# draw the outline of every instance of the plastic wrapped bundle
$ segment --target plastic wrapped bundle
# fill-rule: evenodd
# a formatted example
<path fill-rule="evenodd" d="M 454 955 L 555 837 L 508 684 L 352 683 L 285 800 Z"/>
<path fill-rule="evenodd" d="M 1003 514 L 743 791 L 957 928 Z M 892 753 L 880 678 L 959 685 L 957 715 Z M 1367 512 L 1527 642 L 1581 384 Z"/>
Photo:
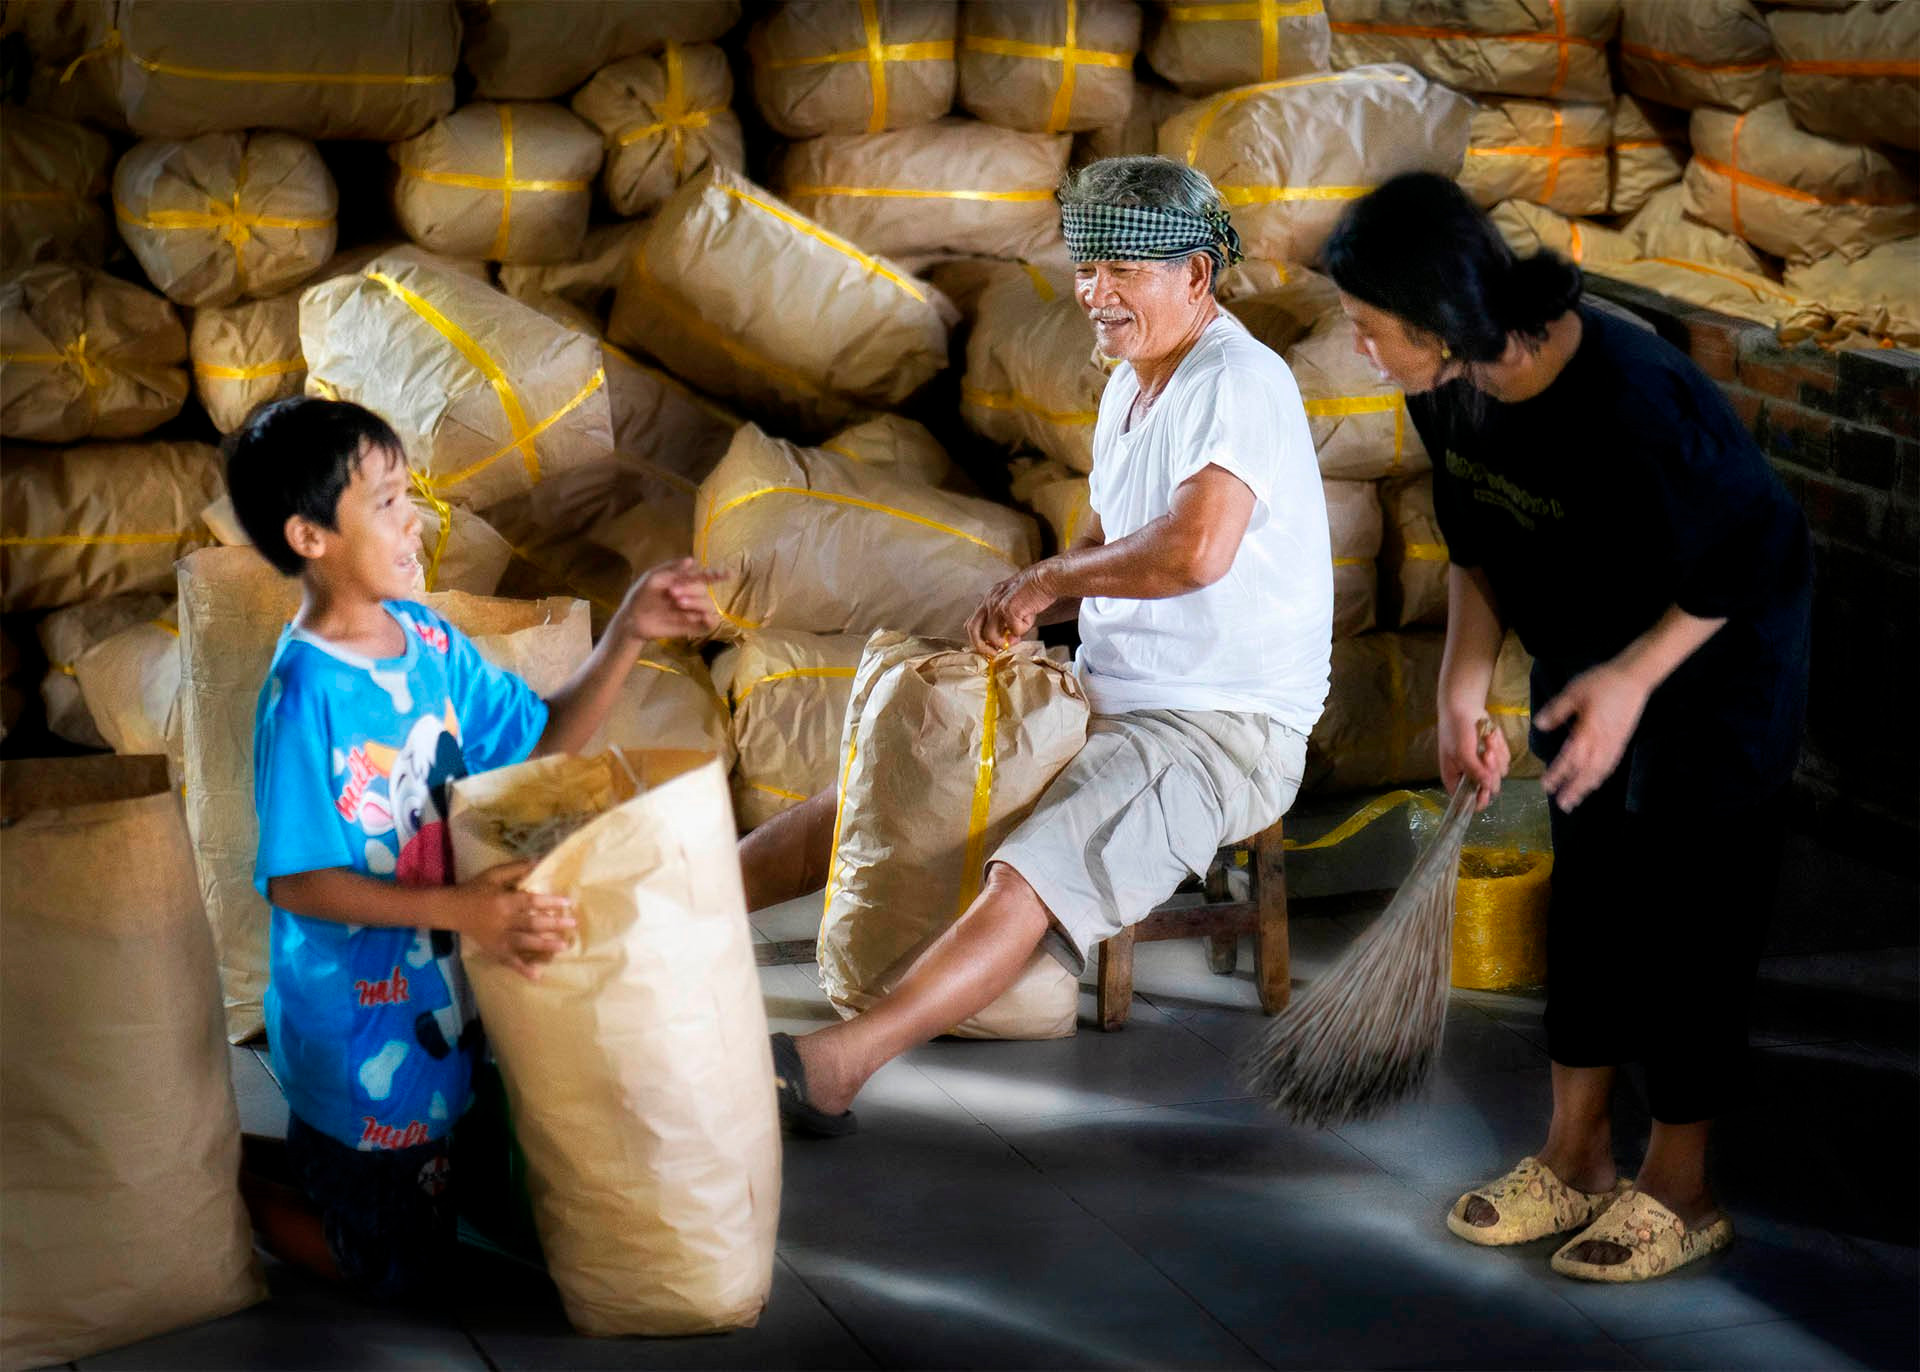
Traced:
<path fill-rule="evenodd" d="M 819 137 L 790 146 L 781 160 L 776 187 L 797 210 L 872 252 L 897 257 L 942 253 L 1015 258 L 1059 254 L 1062 241 L 1054 192 L 1066 170 L 1072 141 L 1064 135 L 1021 133 L 972 120 L 954 119 L 885 133 Z"/>
<path fill-rule="evenodd" d="M 128 438 L 144 434 L 177 415 L 188 393 L 186 336 L 175 308 L 160 296 L 92 268 L 43 262 L 0 278 L 0 437 L 58 443 L 84 438 Z"/>
<path fill-rule="evenodd" d="M 1782 339 L 1813 337 L 1825 342 L 1867 341 L 1920 350 L 1920 293 L 1914 285 L 1920 281 L 1920 238 L 1906 238 L 1877 247 L 1850 264 L 1836 257 L 1786 271 L 1785 286 L 1806 302 L 1802 313 L 1781 328 Z"/>
<path fill-rule="evenodd" d="M 1735 268 L 1676 258 L 1644 259 L 1595 263 L 1594 273 L 1635 285 L 1713 311 L 1776 328 L 1803 312 L 1804 302 L 1771 278 Z"/>
<path fill-rule="evenodd" d="M 476 103 L 465 106 L 389 152 L 400 170 L 392 193 L 397 221 L 412 240 L 433 251 L 456 257 L 479 257 L 494 261 L 544 263 L 569 261 L 580 255 L 592 202 L 592 184 L 604 159 L 601 139 L 583 119 L 552 103 Z"/>
<path fill-rule="evenodd" d="M 1226 303 L 1226 308 L 1238 318 L 1258 340 L 1271 349 L 1282 354 L 1312 330 L 1328 313 L 1339 309 L 1339 291 L 1329 278 L 1304 268 L 1285 269 L 1285 279 L 1265 290 L 1236 296 Z"/>
<path fill-rule="evenodd" d="M 101 199 L 107 188 L 112 149 L 105 137 L 77 123 L 13 108 L 0 123 L 0 269 L 11 269 L 44 261 L 69 260 L 98 265 L 105 260 L 110 244 L 107 215 Z"/>
<path fill-rule="evenodd" d="M 1075 167 L 1111 157 L 1127 155 L 1155 155 L 1158 150 L 1158 128 L 1192 103 L 1190 98 L 1160 85 L 1135 79 L 1130 113 L 1124 119 L 1076 135 L 1072 160 Z"/>
<path fill-rule="evenodd" d="M 884 469 L 893 476 L 920 480 L 935 487 L 944 483 L 952 470 L 951 459 L 932 433 L 916 421 L 897 415 L 883 414 L 832 435 L 819 446 L 862 466 Z"/>
<path fill-rule="evenodd" d="M 1876 0 L 1831 13 L 1771 11 L 1766 19 L 1781 60 L 1781 87 L 1796 120 L 1808 130 L 1850 142 L 1883 142 L 1907 149 L 1920 149 L 1920 42 L 1920 8 L 1910 3 L 1881 3 Z"/>
<path fill-rule="evenodd" d="M 712 162 L 739 172 L 745 164 L 741 123 L 730 107 L 734 86 L 725 53 L 718 46 L 669 44 L 659 57 L 633 57 L 601 69 L 571 100 L 573 112 L 599 129 L 607 148 L 603 185 L 609 205 L 621 216 L 643 215 L 667 199 L 676 188 Z"/>
<path fill-rule="evenodd" d="M 166 755 L 177 782 L 182 763 L 182 742 L 178 704 L 181 667 L 177 618 L 170 598 L 163 611 L 150 619 L 135 623 L 88 648 L 75 662 L 75 678 L 87 710 L 107 746 L 122 755 Z"/>
<path fill-rule="evenodd" d="M 1084 744 L 1090 709 L 1071 670 L 1028 642 L 988 659 L 960 645 L 885 632 L 870 639 L 856 676 L 839 750 L 839 798 L 817 955 L 820 984 L 843 1018 L 862 1012 L 892 989 L 926 950 L 971 904 L 983 880 L 985 863 Z M 1015 983 L 994 1002 L 947 1032 L 969 1038 L 1042 1039 L 1069 1036 L 1076 1030 L 1078 980 L 1045 950 L 1038 950 Z"/>
<path fill-rule="evenodd" d="M 1206 0 L 1162 0 L 1146 48 L 1147 61 L 1156 72 L 1188 95 L 1205 95 L 1235 87 L 1326 71 L 1329 64 L 1330 38 L 1327 13 L 1318 1 L 1270 4 L 1216 4 Z"/>
<path fill-rule="evenodd" d="M 1377 621 L 1378 578 L 1376 565 L 1382 549 L 1382 509 L 1374 484 L 1368 481 L 1323 480 L 1322 484 L 1329 521 L 1334 593 L 1333 637 L 1348 638 L 1373 628 Z"/>
<path fill-rule="evenodd" d="M 53 612 L 38 622 L 37 630 L 49 667 L 40 689 L 50 732 L 85 748 L 101 749 L 109 746 L 90 714 L 78 683 L 76 666 L 86 650 L 135 624 L 152 621 L 169 608 L 170 597 L 157 593 L 132 593 L 85 601 Z"/>
<path fill-rule="evenodd" d="M 1690 149 L 1686 118 L 1681 112 L 1622 93 L 1615 101 L 1610 145 L 1613 180 L 1608 208 L 1617 215 L 1638 210 L 1654 192 L 1680 181 Z"/>
<path fill-rule="evenodd" d="M 354 276 L 336 278 L 309 289 L 301 298 L 301 347 L 309 366 L 308 391 L 359 402 L 389 420 L 435 494 L 478 510 L 531 489 L 542 480 L 606 458 L 614 451 L 605 374 L 598 341 L 561 326 L 476 280 L 385 257 Z"/>
<path fill-rule="evenodd" d="M 1500 203 L 1489 212 L 1489 219 L 1515 253 L 1525 256 L 1544 249 L 1552 251 L 1578 264 L 1587 265 L 1610 259 L 1629 259 L 1639 255 L 1632 241 L 1624 233 L 1595 224 L 1571 219 L 1530 201 L 1514 200 Z"/>
<path fill-rule="evenodd" d="M 978 119 L 1014 130 L 1048 134 L 1100 129 L 1124 122 L 1130 113 L 1134 85 L 1132 70 L 1140 41 L 1141 15 L 1133 0 L 973 0 L 960 9 L 959 104 Z"/>
<path fill-rule="evenodd" d="M 710 43 L 728 32 L 740 16 L 739 0 L 569 0 L 561 6 L 541 0 L 487 0 L 465 6 L 462 62 L 475 79 L 476 95 L 491 99 L 535 100 L 557 98 L 577 88 L 601 67 L 676 44 Z"/>
<path fill-rule="evenodd" d="M 1091 324 L 1069 289 L 1036 271 L 1006 274 L 982 294 L 967 346 L 967 368 L 961 392 L 961 417 L 974 432 L 1010 448 L 1033 447 L 1079 472 L 1091 472 L 1093 432 L 1109 370 L 1095 357 Z"/>
<path fill-rule="evenodd" d="M 292 294 L 195 311 L 189 337 L 195 390 L 214 425 L 223 433 L 234 432 L 256 406 L 302 392 L 307 372 L 299 335 L 299 295 Z"/>
<path fill-rule="evenodd" d="M 121 234 L 154 284 L 173 301 L 188 306 L 223 306 L 245 297 L 259 298 L 280 293 L 315 275 L 335 252 L 337 190 L 314 144 L 300 137 L 269 131 L 210 133 L 186 141 L 148 140 L 136 145 L 120 160 L 114 175 L 115 210 Z"/>
<path fill-rule="evenodd" d="M 1807 263 L 1835 253 L 1852 261 L 1883 242 L 1920 233 L 1920 190 L 1911 174 L 1884 153 L 1867 145 L 1838 142 L 1800 128 L 1784 99 L 1739 115 L 1706 109 L 1695 110 L 1690 124 L 1694 155 L 1685 175 L 1688 212 L 1790 262 Z"/>
<path fill-rule="evenodd" d="M 211 539 L 200 513 L 224 491 L 219 451 L 200 442 L 198 443 L 94 444 L 61 450 L 16 448 L 8 454 L 6 480 L 0 484 L 0 607 L 8 611 L 49 608 L 130 591 L 165 592 L 172 587 L 174 561 Z"/>
<path fill-rule="evenodd" d="M 858 5 L 840 0 L 782 0 L 754 29 L 747 48 L 752 62 L 755 100 L 768 125 L 785 137 L 798 139 L 828 134 L 875 133 L 929 122 L 946 114 L 955 100 L 957 7 L 953 0 L 863 0 Z"/>
<path fill-rule="evenodd" d="M 1607 50 L 1618 26 L 1622 0 L 1556 0 L 1547 6 L 1531 0 L 1449 0 L 1436 22 L 1435 7 L 1420 0 L 1327 0 L 1334 67 L 1345 68 L 1367 63 L 1402 62 L 1457 90 L 1574 101 L 1609 101 L 1612 96 Z"/>
<path fill-rule="evenodd" d="M 1286 360 L 1298 385 L 1313 436 L 1321 476 L 1349 480 L 1371 480 L 1427 470 L 1432 464 L 1408 415 L 1403 394 L 1356 351 L 1354 326 L 1337 310 L 1325 315 L 1308 335 L 1286 352 Z"/>
<path fill-rule="evenodd" d="M 496 591 L 513 557 L 513 549 L 486 520 L 461 506 L 454 506 L 438 496 L 422 473 L 411 470 L 411 499 L 421 520 L 421 588 L 426 592 L 456 591 L 489 596 Z"/>
<path fill-rule="evenodd" d="M 1317 790 L 1342 791 L 1424 783 L 1438 776 L 1436 697 L 1444 635 L 1424 632 L 1375 632 L 1333 642 L 1329 696 L 1310 737 L 1303 787 Z"/>
<path fill-rule="evenodd" d="M 906 631 L 959 633 L 987 590 L 1035 558 L 1038 531 L 1030 517 L 987 501 L 942 492 L 920 481 L 861 466 L 836 454 L 775 439 L 750 424 L 737 433 L 727 456 L 702 485 L 696 515 L 694 552 L 707 566 L 732 571 L 732 578 L 712 588 L 724 638 L 750 629 L 775 628 L 829 634 L 903 626 Z"/>
<path fill-rule="evenodd" d="M 1448 553 L 1434 510 L 1431 473 L 1383 484 L 1380 489 L 1383 514 L 1383 535 L 1380 577 L 1383 620 L 1387 627 L 1445 626 L 1448 603 Z"/>
<path fill-rule="evenodd" d="M 604 321 L 630 260 L 649 227 L 644 219 L 589 228 L 575 260 L 552 264 L 502 264 L 498 269 L 499 286 L 511 296 L 529 303 L 542 296 L 558 297 L 582 310 L 597 321 Z"/>
<path fill-rule="evenodd" d="M 614 343 L 642 348 L 700 391 L 733 402 L 791 432 L 816 437 L 842 425 L 863 407 L 894 408 L 947 363 L 947 325 L 936 292 L 904 271 L 812 223 L 773 196 L 723 168 L 710 167 L 665 204 L 633 258 L 618 293 L 609 331 Z"/>
<path fill-rule="evenodd" d="M 1705 105 L 1744 111 L 1779 97 L 1780 69 L 1767 23 L 1749 0 L 1690 0 L 1686 3 L 1623 3 L 1620 33 L 1621 76 L 1627 90 L 1652 102 L 1689 109 Z"/>
<path fill-rule="evenodd" d="M 1607 105 L 1576 105 L 1498 98 L 1483 101 L 1471 121 L 1470 143 L 1459 181 L 1476 203 L 1485 209 L 1507 199 L 1526 199 L 1568 215 L 1602 214 L 1608 211 L 1610 192 L 1609 157 L 1612 111 Z"/>
<path fill-rule="evenodd" d="M 714 660 L 712 680 L 729 705 L 736 759 L 732 783 L 734 815 L 743 833 L 837 782 L 842 727 L 866 635 L 822 635 L 765 630 L 743 633 Z"/>
<path fill-rule="evenodd" d="M 452 0 L 333 0 L 321 5 L 261 5 L 255 0 L 116 0 L 109 29 L 84 63 L 110 65 L 109 88 L 118 92 L 128 126 L 142 137 L 187 138 L 210 132 L 270 127 L 314 139 L 395 140 L 411 136 L 452 108 L 461 26 Z"/>
<path fill-rule="evenodd" d="M 610 747 L 698 750 L 718 755 L 725 766 L 732 767 L 734 752 L 727 707 L 701 657 L 681 645 L 650 641 L 640 652 L 601 729 L 580 752 L 588 756 Z"/>
<path fill-rule="evenodd" d="M 1687 212 L 1687 191 L 1677 184 L 1656 192 L 1622 229 L 1633 250 L 1625 256 L 1695 263 L 1762 276 L 1771 275 L 1767 260 L 1744 241 L 1723 229 L 1691 217 Z"/>
<path fill-rule="evenodd" d="M 1238 88 L 1199 102 L 1161 127 L 1159 153 L 1197 167 L 1219 187 L 1249 255 L 1302 263 L 1312 261 L 1352 201 L 1398 173 L 1417 170 L 1457 177 L 1468 145 L 1471 102 L 1406 67 L 1380 66 Z"/>

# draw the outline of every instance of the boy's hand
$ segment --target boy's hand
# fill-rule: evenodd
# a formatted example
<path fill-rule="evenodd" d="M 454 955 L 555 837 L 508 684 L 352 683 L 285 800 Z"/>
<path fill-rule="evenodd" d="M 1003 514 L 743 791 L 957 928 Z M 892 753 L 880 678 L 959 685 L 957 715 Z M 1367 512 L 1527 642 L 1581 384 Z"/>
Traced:
<path fill-rule="evenodd" d="M 719 618 L 708 586 L 728 579 L 724 573 L 705 570 L 695 558 L 687 557 L 652 568 L 635 581 L 627 593 L 616 620 L 628 637 L 638 640 L 693 637 L 711 632 Z"/>
<path fill-rule="evenodd" d="M 514 886 L 535 867 L 531 860 L 498 865 L 453 888 L 449 895 L 455 906 L 458 933 L 490 956 L 508 964 L 530 980 L 538 981 L 543 964 L 568 946 L 576 923 L 572 915 L 573 902 L 568 897 L 522 891 Z"/>

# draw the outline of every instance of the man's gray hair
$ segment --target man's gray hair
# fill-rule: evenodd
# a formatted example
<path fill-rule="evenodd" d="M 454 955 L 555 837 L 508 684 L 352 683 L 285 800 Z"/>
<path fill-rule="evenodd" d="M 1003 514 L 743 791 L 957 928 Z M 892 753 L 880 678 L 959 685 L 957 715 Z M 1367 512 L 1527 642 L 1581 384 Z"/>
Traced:
<path fill-rule="evenodd" d="M 1142 208 L 1172 208 L 1203 216 L 1225 209 L 1220 194 L 1208 178 L 1195 168 L 1162 156 L 1133 155 L 1103 159 L 1068 173 L 1059 186 L 1058 199 L 1061 204 L 1092 204 Z"/>

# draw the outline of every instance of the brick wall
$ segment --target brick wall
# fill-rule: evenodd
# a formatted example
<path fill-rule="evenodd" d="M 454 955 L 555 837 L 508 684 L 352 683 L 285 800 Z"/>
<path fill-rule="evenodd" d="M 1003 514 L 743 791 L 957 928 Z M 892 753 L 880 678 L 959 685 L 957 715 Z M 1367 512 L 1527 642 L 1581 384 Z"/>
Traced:
<path fill-rule="evenodd" d="M 1920 870 L 1920 694 L 1915 687 L 1920 648 L 1920 354 L 1894 350 L 1826 351 L 1810 344 L 1783 347 L 1770 329 L 1689 306 L 1633 286 L 1590 276 L 1590 289 L 1641 314 L 1718 382 L 1808 516 L 1817 553 L 1808 731 L 1796 783 L 1799 824 L 1830 846 L 1902 871 Z"/>

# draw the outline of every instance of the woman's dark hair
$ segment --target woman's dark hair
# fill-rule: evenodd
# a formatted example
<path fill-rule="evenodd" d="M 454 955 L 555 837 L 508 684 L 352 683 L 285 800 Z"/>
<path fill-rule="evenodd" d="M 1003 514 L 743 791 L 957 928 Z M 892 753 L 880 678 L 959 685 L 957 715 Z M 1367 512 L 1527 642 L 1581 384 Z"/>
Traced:
<path fill-rule="evenodd" d="M 336 529 L 338 501 L 366 453 L 377 449 L 403 459 L 402 443 L 384 419 L 358 404 L 297 395 L 258 406 L 224 443 L 228 491 L 240 524 L 263 557 L 286 576 L 300 573 L 304 560 L 285 540 L 285 523 L 296 513 L 327 529 Z"/>
<path fill-rule="evenodd" d="M 1549 251 L 1518 259 L 1489 221 L 1454 181 L 1429 173 L 1407 173 L 1392 178 L 1353 204 L 1323 250 L 1323 266 L 1341 290 L 1438 338 L 1462 361 L 1484 363 L 1499 359 L 1513 334 L 1536 341 L 1544 338 L 1549 323 L 1577 304 L 1583 286 L 1580 268 Z"/>

